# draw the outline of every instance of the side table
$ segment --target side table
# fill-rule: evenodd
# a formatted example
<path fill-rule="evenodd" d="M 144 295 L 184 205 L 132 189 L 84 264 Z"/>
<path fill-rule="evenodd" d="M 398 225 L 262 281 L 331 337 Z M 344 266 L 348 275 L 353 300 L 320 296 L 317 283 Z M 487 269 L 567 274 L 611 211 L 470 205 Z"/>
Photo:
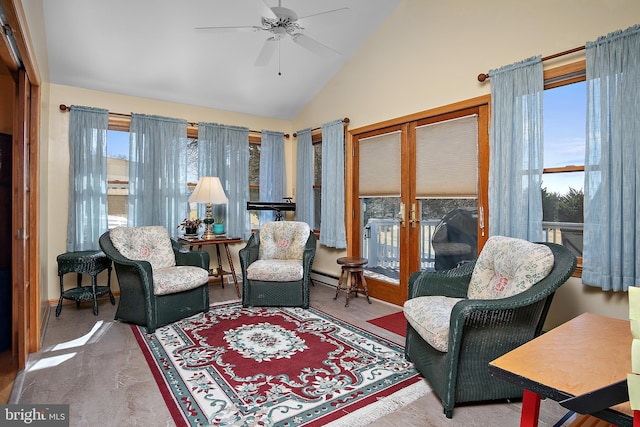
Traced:
<path fill-rule="evenodd" d="M 115 305 L 115 300 L 110 287 L 112 264 L 111 260 L 101 251 L 78 251 L 61 254 L 57 256 L 58 269 L 58 273 L 60 280 L 60 298 L 56 310 L 56 318 L 60 315 L 63 299 L 75 300 L 78 307 L 81 301 L 89 300 L 93 300 L 93 309 L 94 315 L 98 314 L 97 296 L 108 294 L 112 305 Z M 65 273 L 77 272 L 77 287 L 64 290 L 63 277 Z M 106 268 L 108 271 L 108 280 L 106 286 L 97 286 L 97 275 Z M 91 286 L 82 286 L 82 274 L 87 274 L 91 276 Z"/>
<path fill-rule="evenodd" d="M 238 298 L 241 296 L 237 278 L 229 248 L 229 243 L 238 243 L 242 242 L 241 237 L 223 237 L 218 237 L 211 239 L 206 239 L 183 237 L 178 238 L 178 242 L 185 245 L 188 245 L 191 251 L 195 245 L 200 251 L 204 245 L 215 245 L 218 265 L 216 269 L 210 270 L 210 276 L 218 278 L 219 277 L 223 288 L 224 286 L 224 275 L 231 275 L 233 280 Z M 222 266 L 220 247 L 219 245 L 223 245 L 225 250 L 230 271 L 225 271 Z"/>
<path fill-rule="evenodd" d="M 632 373 L 631 348 L 633 339 L 629 321 L 611 318 L 590 313 L 585 313 L 560 325 L 490 362 L 488 368 L 490 373 L 520 386 L 524 389 L 522 402 L 520 427 L 534 427 L 538 425 L 541 398 L 548 398 L 560 402 L 578 396 L 586 394 L 626 379 L 628 373 Z M 628 401 L 590 414 L 618 427 L 633 426 L 633 412 Z"/>

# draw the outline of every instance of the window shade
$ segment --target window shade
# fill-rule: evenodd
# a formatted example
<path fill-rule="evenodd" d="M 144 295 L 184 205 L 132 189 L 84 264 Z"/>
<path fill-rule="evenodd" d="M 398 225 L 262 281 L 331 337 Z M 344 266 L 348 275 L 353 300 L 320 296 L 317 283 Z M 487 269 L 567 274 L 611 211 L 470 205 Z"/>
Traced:
<path fill-rule="evenodd" d="M 438 197 L 477 197 L 478 134 L 477 115 L 473 115 L 427 125 L 416 128 L 416 194 L 417 198 Z"/>
<path fill-rule="evenodd" d="M 359 139 L 359 197 L 371 197 L 400 196 L 401 186 L 401 166 L 400 162 L 401 150 L 401 134 L 399 131 L 367 138 Z"/>

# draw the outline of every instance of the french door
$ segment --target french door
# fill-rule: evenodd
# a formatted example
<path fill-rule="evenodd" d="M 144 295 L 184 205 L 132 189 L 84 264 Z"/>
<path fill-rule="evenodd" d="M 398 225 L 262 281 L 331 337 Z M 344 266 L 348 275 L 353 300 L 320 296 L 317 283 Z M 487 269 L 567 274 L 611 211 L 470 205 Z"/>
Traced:
<path fill-rule="evenodd" d="M 488 168 L 488 109 L 486 103 L 425 116 L 386 126 L 352 130 L 350 141 L 353 157 L 349 166 L 351 176 L 349 197 L 353 223 L 349 224 L 349 254 L 366 258 L 369 262 L 365 270 L 370 296 L 399 305 L 407 299 L 409 275 L 420 270 L 445 270 L 474 259 L 487 235 L 484 225 L 487 213 L 485 205 Z"/>

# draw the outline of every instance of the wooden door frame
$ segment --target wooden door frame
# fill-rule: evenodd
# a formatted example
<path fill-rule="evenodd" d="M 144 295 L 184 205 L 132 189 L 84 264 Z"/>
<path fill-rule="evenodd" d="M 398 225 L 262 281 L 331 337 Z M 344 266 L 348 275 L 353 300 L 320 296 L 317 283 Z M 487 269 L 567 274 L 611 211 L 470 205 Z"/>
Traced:
<path fill-rule="evenodd" d="M 5 43 L 0 43 L 0 58 L 6 65 L 15 83 L 12 135 L 12 316 L 12 353 L 19 369 L 24 369 L 28 354 L 39 350 L 41 334 L 40 305 L 40 261 L 39 170 L 40 102 L 40 78 L 32 52 L 26 24 L 26 18 L 20 2 L 16 0 L 0 0 L 7 17 L 7 23 L 15 40 L 15 46 L 20 56 L 20 64 L 10 53 L 7 39 L 1 39 Z"/>
<path fill-rule="evenodd" d="M 484 230 L 478 229 L 478 252 L 482 248 L 488 237 L 488 185 L 482 185 L 482 182 L 488 182 L 489 150 L 489 134 L 490 95 L 482 96 L 378 123 L 349 130 L 347 135 L 345 168 L 346 172 L 345 189 L 345 223 L 347 231 L 347 255 L 357 257 L 360 253 L 360 206 L 356 201 L 358 197 L 358 183 L 356 177 L 359 172 L 357 163 L 358 155 L 358 148 L 354 142 L 360 135 L 377 132 L 382 133 L 387 129 L 394 127 L 401 127 L 406 136 L 413 131 L 409 124 L 425 120 L 440 121 L 442 117 L 462 111 L 476 109 L 478 114 L 483 116 L 483 120 L 479 120 L 478 135 L 478 143 L 480 154 L 478 160 L 478 174 L 485 177 L 485 181 L 479 179 L 478 196 L 479 215 L 482 214 L 482 219 L 478 222 L 485 224 Z M 403 301 L 408 297 L 408 287 L 401 285 L 407 283 L 411 269 L 418 270 L 414 262 L 409 260 L 406 251 L 409 246 L 414 250 L 420 245 L 416 234 L 420 232 L 409 225 L 408 220 L 405 235 L 409 240 L 406 245 L 401 245 L 401 257 L 400 296 Z M 415 200 L 415 194 L 405 193 L 401 194 L 402 200 Z M 415 177 L 403 177 L 404 182 L 412 178 L 412 183 L 409 187 L 415 192 Z M 409 168 L 415 169 L 415 159 L 409 158 Z M 406 211 L 410 212 L 410 204 Z"/>
<path fill-rule="evenodd" d="M 407 152 L 409 125 L 402 123 L 380 128 L 372 129 L 365 132 L 355 132 L 348 134 L 346 152 L 351 154 L 345 163 L 345 186 L 345 195 L 347 238 L 347 255 L 352 256 L 361 256 L 361 242 L 360 237 L 362 232 L 359 221 L 362 213 L 360 203 L 356 202 L 359 192 L 359 182 L 355 177 L 359 176 L 359 163 L 354 160 L 359 158 L 359 144 L 354 143 L 356 139 L 367 138 L 394 132 L 400 132 L 400 147 L 402 154 Z M 406 287 L 398 286 L 399 294 L 391 293 L 392 286 L 380 289 L 369 288 L 370 295 L 376 298 L 396 304 L 400 304 L 407 299 L 408 292 Z M 409 279 L 403 275 L 408 269 L 407 245 L 401 244 L 399 248 L 400 265 L 400 284 L 405 282 Z M 413 243 L 409 236 L 412 231 L 408 219 L 408 210 L 406 210 L 403 223 L 400 227 L 399 235 L 400 241 Z M 409 177 L 409 169 L 401 166 L 401 182 L 405 182 Z M 404 184 L 401 189 L 400 200 L 407 200 L 408 194 L 405 190 L 410 187 Z"/>

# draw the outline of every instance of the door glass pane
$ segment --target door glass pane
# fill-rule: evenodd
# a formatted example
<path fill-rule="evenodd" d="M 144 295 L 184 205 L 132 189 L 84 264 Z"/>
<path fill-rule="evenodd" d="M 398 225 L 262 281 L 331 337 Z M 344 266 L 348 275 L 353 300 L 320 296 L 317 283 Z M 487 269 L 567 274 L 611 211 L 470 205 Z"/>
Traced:
<path fill-rule="evenodd" d="M 368 264 L 365 270 L 366 277 L 373 277 L 394 284 L 399 284 L 400 250 L 400 227 L 398 216 L 401 201 L 399 197 L 377 197 L 373 198 L 361 198 L 362 226 L 363 231 L 362 240 L 362 256 L 368 259 Z"/>
<path fill-rule="evenodd" d="M 420 204 L 420 269 L 425 270 L 439 271 L 454 268 L 477 257 L 477 225 L 478 221 L 477 208 L 478 121 L 477 114 L 421 126 L 416 128 L 416 194 Z"/>
<path fill-rule="evenodd" d="M 421 229 L 420 254 L 421 269 L 429 271 L 439 271 L 451 269 L 477 258 L 477 231 L 478 227 L 477 198 L 439 199 L 420 199 L 420 225 Z"/>
<path fill-rule="evenodd" d="M 362 256 L 368 259 L 365 275 L 392 285 L 399 285 L 400 269 L 400 228 L 399 215 L 401 203 L 401 134 L 399 130 L 359 140 L 359 193 L 361 208 Z"/>

